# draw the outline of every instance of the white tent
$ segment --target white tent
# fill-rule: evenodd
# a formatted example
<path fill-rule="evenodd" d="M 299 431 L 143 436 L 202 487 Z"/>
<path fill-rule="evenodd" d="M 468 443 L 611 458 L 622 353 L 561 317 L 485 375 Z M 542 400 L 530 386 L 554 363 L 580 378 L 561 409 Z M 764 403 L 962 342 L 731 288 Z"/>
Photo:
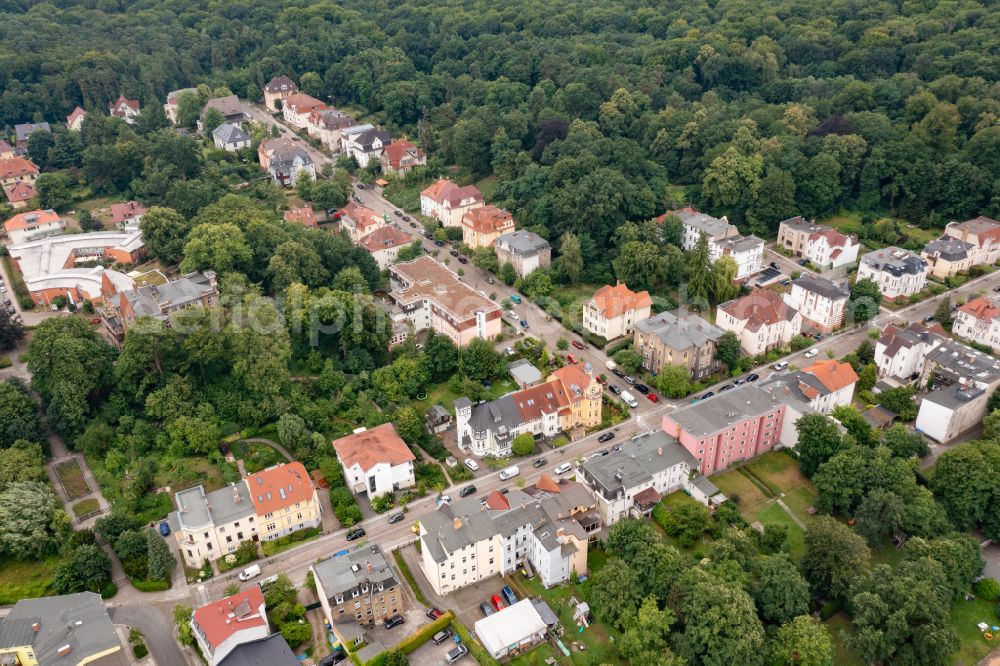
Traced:
<path fill-rule="evenodd" d="M 512 650 L 518 648 L 526 648 L 544 638 L 546 625 L 530 599 L 524 599 L 504 609 L 475 623 L 475 633 L 483 645 L 495 659 L 499 659 L 505 656 Z"/>

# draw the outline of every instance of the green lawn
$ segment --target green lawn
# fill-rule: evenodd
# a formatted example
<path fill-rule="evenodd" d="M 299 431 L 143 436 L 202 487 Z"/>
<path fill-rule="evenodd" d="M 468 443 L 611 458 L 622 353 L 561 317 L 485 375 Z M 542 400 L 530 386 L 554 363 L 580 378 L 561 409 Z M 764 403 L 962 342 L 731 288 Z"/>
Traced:
<path fill-rule="evenodd" d="M 27 561 L 23 562 L 7 559 L 0 559 L 0 605 L 14 604 L 19 599 L 47 596 L 52 593 L 51 587 L 54 571 L 58 563 L 58 558 L 54 557 L 41 561 Z"/>
<path fill-rule="evenodd" d="M 206 492 L 210 492 L 226 485 L 218 467 L 205 457 L 189 457 L 191 458 L 167 459 L 162 461 L 156 474 L 154 482 L 157 487 L 169 486 L 174 493 L 199 484 L 204 485 Z"/>
<path fill-rule="evenodd" d="M 56 471 L 60 481 L 70 501 L 89 495 L 91 491 L 86 481 L 82 470 L 77 460 L 73 459 L 56 467 Z"/>
<path fill-rule="evenodd" d="M 9 286 L 17 297 L 19 301 L 33 301 L 20 273 L 15 267 L 12 259 L 8 256 L 2 256 L 5 271 L 9 278 L 11 283 Z"/>
<path fill-rule="evenodd" d="M 766 499 L 764 493 L 747 477 L 737 469 L 735 469 L 712 476 L 711 480 L 728 498 L 737 498 L 738 507 L 743 510 L 761 503 Z"/>
<path fill-rule="evenodd" d="M 99 501 L 93 497 L 89 499 L 81 500 L 72 506 L 73 513 L 77 518 L 81 518 L 99 509 Z"/>
<path fill-rule="evenodd" d="M 951 613 L 951 622 L 958 634 L 961 642 L 961 646 L 954 659 L 955 666 L 972 666 L 980 661 L 986 654 L 1000 646 L 1000 638 L 995 637 L 993 641 L 987 641 L 977 627 L 978 623 L 985 622 L 991 626 L 1000 625 L 1000 620 L 994 611 L 996 604 L 978 599 L 970 602 L 962 600 L 956 602 Z"/>
<path fill-rule="evenodd" d="M 446 381 L 439 384 L 428 386 L 426 393 L 426 397 L 420 400 L 415 400 L 410 404 L 423 414 L 431 405 L 441 405 L 450 411 L 454 410 L 453 402 L 461 396 L 453 392 Z M 487 399 L 494 399 L 511 392 L 517 388 L 510 378 L 493 380 Z"/>
<path fill-rule="evenodd" d="M 779 492 L 785 492 L 809 482 L 800 471 L 796 460 L 785 451 L 770 451 L 746 463 L 745 468 L 770 488 Z"/>
<path fill-rule="evenodd" d="M 833 643 L 834 651 L 834 663 L 838 666 L 863 666 L 863 662 L 851 651 L 843 644 L 843 632 L 847 631 L 850 624 L 850 618 L 845 612 L 841 611 L 834 615 L 825 623 L 830 632 Z"/>
<path fill-rule="evenodd" d="M 393 182 L 383 190 L 383 195 L 394 205 L 410 213 L 420 213 L 420 192 L 429 185 L 431 181 L 421 182 L 413 181 L 405 182 L 397 180 Z"/>
<path fill-rule="evenodd" d="M 799 519 L 807 524 L 815 518 L 807 510 L 814 505 L 817 495 L 814 487 L 810 482 L 785 493 L 782 499 L 789 508 Z"/>
<path fill-rule="evenodd" d="M 494 198 L 499 185 L 495 176 L 489 176 L 475 183 L 476 187 L 481 191 L 486 202 L 491 202 Z"/>
<path fill-rule="evenodd" d="M 768 502 L 743 513 L 744 518 L 751 523 L 758 521 L 763 524 L 784 524 L 788 528 L 786 548 L 791 558 L 796 562 L 800 561 L 805 552 L 804 539 L 804 531 L 775 500 Z"/>
<path fill-rule="evenodd" d="M 244 461 L 248 473 L 254 473 L 281 462 L 285 462 L 285 457 L 272 447 L 262 443 L 235 442 L 231 447 L 231 451 L 236 458 Z M 267 433 L 261 433 L 260 437 L 275 440 L 274 436 L 269 438 Z"/>

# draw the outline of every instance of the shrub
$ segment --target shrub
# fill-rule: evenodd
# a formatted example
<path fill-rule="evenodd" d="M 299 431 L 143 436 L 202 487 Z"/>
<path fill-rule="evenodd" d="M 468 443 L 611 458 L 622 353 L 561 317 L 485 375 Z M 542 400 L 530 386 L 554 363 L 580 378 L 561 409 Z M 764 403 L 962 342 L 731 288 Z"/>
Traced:
<path fill-rule="evenodd" d="M 262 542 L 262 548 L 264 555 L 269 557 L 285 550 L 297 543 L 317 537 L 320 533 L 320 529 L 315 527 L 298 530 L 275 540 Z"/>
<path fill-rule="evenodd" d="M 376 513 L 384 513 L 392 508 L 393 508 L 393 497 L 391 493 L 387 493 L 376 497 L 371 500 L 371 506 Z"/>
<path fill-rule="evenodd" d="M 535 449 L 535 444 L 533 436 L 529 433 L 524 433 L 515 437 L 512 443 L 512 451 L 515 456 L 527 456 L 532 454 Z"/>
<path fill-rule="evenodd" d="M 812 339 L 801 335 L 796 337 L 791 340 L 791 351 L 800 351 L 807 348 L 812 345 L 813 342 Z"/>
<path fill-rule="evenodd" d="M 235 552 L 219 560 L 218 565 L 220 572 L 225 572 L 245 565 L 259 558 L 256 542 L 246 541 L 239 546 Z M 233 560 L 230 562 L 230 556 Z"/>
<path fill-rule="evenodd" d="M 0 369 L 9 367 L 13 364 L 10 358 L 6 356 L 0 356 Z"/>
<path fill-rule="evenodd" d="M 170 581 L 153 581 L 133 578 L 129 580 L 134 588 L 142 592 L 158 592 L 168 590 L 170 587 Z"/>
<path fill-rule="evenodd" d="M 133 645 L 133 653 L 136 659 L 142 659 L 148 655 L 148 649 L 144 642 L 140 642 L 140 643 Z"/>
<path fill-rule="evenodd" d="M 976 595 L 980 598 L 986 601 L 995 601 L 1000 600 L 1000 584 L 995 579 L 989 578 L 985 578 L 976 583 Z"/>
<path fill-rule="evenodd" d="M 820 620 L 825 622 L 842 609 L 842 605 L 840 601 L 833 600 L 826 603 L 821 607 L 819 612 Z"/>

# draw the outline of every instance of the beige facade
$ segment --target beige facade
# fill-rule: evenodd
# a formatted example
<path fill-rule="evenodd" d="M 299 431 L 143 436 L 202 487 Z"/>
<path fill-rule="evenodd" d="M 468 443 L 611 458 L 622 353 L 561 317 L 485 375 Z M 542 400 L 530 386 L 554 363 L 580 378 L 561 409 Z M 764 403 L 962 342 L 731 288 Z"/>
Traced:
<path fill-rule="evenodd" d="M 648 291 L 634 292 L 628 289 L 626 285 L 620 283 L 613 287 L 608 285 L 598 290 L 590 300 L 583 307 L 582 316 L 584 328 L 594 334 L 609 340 L 632 334 L 636 322 L 648 318 L 651 310 L 652 301 Z"/>
<path fill-rule="evenodd" d="M 679 365 L 687 368 L 693 380 L 700 380 L 719 370 L 721 365 L 715 358 L 718 339 L 725 333 L 722 329 L 693 314 L 665 312 L 637 322 L 633 340 L 635 350 L 643 356 L 642 367 L 657 374 L 664 366 Z"/>

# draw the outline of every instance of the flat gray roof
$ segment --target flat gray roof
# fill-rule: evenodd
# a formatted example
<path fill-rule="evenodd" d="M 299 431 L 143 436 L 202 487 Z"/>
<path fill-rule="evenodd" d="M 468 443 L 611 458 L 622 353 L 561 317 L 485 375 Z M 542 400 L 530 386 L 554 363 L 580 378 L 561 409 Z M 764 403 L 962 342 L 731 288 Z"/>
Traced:
<path fill-rule="evenodd" d="M 242 481 L 206 494 L 203 486 L 199 485 L 177 493 L 175 497 L 178 507 L 175 513 L 178 526 L 184 529 L 196 529 L 209 524 L 221 525 L 245 517 L 256 515 L 251 497 Z"/>
<path fill-rule="evenodd" d="M 51 665 L 80 663 L 86 659 L 121 645 L 100 595 L 92 592 L 84 592 L 75 594 L 19 600 L 6 617 L 0 621 L 0 649 L 32 645 L 39 664 Z M 60 657 L 58 651 L 65 646 L 71 647 L 67 658 Z M 32 627 L 37 623 L 39 627 L 37 632 Z"/>
<path fill-rule="evenodd" d="M 380 583 L 387 587 L 393 587 L 397 581 L 395 574 L 380 546 L 372 545 L 354 550 L 339 556 L 334 556 L 313 565 L 315 575 L 327 595 L 343 594 L 356 588 L 363 583 Z"/>

